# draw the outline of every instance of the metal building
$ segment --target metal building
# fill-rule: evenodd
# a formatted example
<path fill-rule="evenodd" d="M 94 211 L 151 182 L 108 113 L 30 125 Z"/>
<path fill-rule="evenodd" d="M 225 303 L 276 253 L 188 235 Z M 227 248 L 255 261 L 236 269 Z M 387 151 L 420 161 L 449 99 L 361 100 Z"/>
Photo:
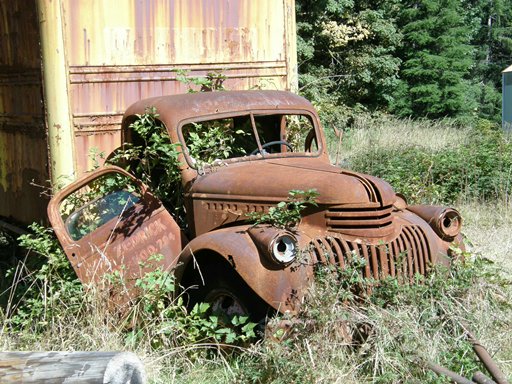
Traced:
<path fill-rule="evenodd" d="M 126 107 L 139 99 L 153 96 L 187 92 L 187 87 L 176 79 L 179 70 L 185 71 L 190 77 L 199 77 L 216 70 L 226 76 L 225 87 L 229 89 L 247 89 L 254 87 L 281 89 L 295 89 L 297 81 L 297 73 L 294 0 L 0 0 L 0 216 L 9 217 L 25 223 L 45 216 L 46 201 L 38 196 L 42 190 L 32 184 L 44 185 L 49 178 L 54 182 L 67 182 L 92 167 L 91 150 L 108 153 L 120 145 L 119 123 Z"/>
<path fill-rule="evenodd" d="M 502 125 L 503 129 L 508 131 L 512 129 L 512 64 L 502 72 Z"/>

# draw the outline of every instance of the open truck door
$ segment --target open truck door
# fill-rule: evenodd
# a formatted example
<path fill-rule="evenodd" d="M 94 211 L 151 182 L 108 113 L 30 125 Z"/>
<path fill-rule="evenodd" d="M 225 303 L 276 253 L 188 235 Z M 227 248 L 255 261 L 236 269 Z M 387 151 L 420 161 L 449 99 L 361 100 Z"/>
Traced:
<path fill-rule="evenodd" d="M 115 167 L 104 167 L 85 176 L 58 192 L 51 200 L 48 207 L 48 216 L 60 243 L 80 280 L 85 284 L 100 282 L 108 274 L 119 274 L 129 295 L 123 301 L 132 296 L 135 280 L 141 277 L 146 270 L 153 270 L 160 266 L 165 270 L 170 270 L 176 266 L 185 239 L 180 228 L 158 199 L 149 192 L 147 187 L 121 168 Z"/>

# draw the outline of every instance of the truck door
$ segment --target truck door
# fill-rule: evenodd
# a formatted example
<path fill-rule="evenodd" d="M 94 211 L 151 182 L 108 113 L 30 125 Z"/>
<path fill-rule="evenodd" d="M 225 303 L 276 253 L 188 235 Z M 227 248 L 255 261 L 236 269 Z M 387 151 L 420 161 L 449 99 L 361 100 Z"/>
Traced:
<path fill-rule="evenodd" d="M 119 274 L 126 288 L 131 292 L 136 279 L 142 276 L 146 270 L 162 267 L 167 271 L 175 267 L 183 245 L 186 241 L 178 225 L 159 200 L 152 195 L 145 186 L 128 173 L 117 167 L 104 167 L 85 176 L 56 194 L 51 200 L 48 207 L 49 218 L 60 243 L 80 280 L 85 284 L 101 281 L 108 274 Z"/>

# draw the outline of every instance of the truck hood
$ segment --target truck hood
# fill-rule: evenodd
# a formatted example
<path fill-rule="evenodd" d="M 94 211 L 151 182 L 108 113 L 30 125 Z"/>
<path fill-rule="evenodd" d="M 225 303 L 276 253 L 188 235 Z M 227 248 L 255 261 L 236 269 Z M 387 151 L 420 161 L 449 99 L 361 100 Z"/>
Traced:
<path fill-rule="evenodd" d="M 319 193 L 317 200 L 318 204 L 335 205 L 352 205 L 373 203 L 372 206 L 389 206 L 395 202 L 396 196 L 391 186 L 386 182 L 378 178 L 341 169 L 316 158 L 286 158 L 282 159 L 257 160 L 237 163 L 213 168 L 206 174 L 198 177 L 194 182 L 190 190 L 191 194 L 210 195 L 231 195 L 238 198 L 249 199 L 253 197 L 260 199 L 267 197 L 271 200 L 278 199 L 282 201 L 287 199 L 289 190 L 303 190 L 316 189 Z"/>

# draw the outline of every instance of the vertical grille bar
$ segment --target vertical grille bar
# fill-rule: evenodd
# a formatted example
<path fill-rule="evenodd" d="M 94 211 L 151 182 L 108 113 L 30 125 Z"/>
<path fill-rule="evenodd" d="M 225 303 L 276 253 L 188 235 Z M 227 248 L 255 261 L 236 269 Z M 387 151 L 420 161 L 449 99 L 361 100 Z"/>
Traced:
<path fill-rule="evenodd" d="M 345 253 L 343 253 L 344 259 L 346 258 L 346 264 L 350 264 L 352 261 L 352 256 L 351 249 L 348 244 L 344 239 L 340 238 L 341 244 Z"/>
<path fill-rule="evenodd" d="M 380 277 L 383 279 L 387 278 L 389 274 L 389 264 L 392 259 L 391 255 L 389 255 L 388 246 L 387 246 L 383 244 L 379 245 L 377 249 L 380 263 L 382 276 Z"/>
<path fill-rule="evenodd" d="M 395 266 L 395 261 L 398 256 L 399 252 L 399 251 L 396 239 L 389 245 L 390 258 L 389 256 L 390 266 L 390 272 L 392 277 L 396 277 L 398 273 Z"/>
<path fill-rule="evenodd" d="M 343 269 L 345 268 L 344 254 L 339 244 L 338 239 L 334 238 L 329 238 L 330 243 L 333 248 L 334 246 L 334 253 L 338 266 Z"/>
<path fill-rule="evenodd" d="M 414 260 L 415 260 L 415 264 L 418 264 L 418 268 L 417 273 L 423 275 L 425 274 L 425 270 L 424 259 L 423 249 L 421 246 L 421 242 L 417 234 L 413 229 L 414 228 L 408 228 L 408 230 L 413 237 L 416 244 L 417 252 L 415 255 Z"/>
<path fill-rule="evenodd" d="M 421 245 L 423 250 L 425 269 L 425 273 L 427 272 L 428 268 L 432 261 L 430 256 L 430 250 L 429 246 L 428 241 L 425 234 L 421 228 L 417 227 L 413 227 L 413 230 L 417 232 L 419 237 L 421 240 Z"/>
<path fill-rule="evenodd" d="M 409 230 L 406 226 L 403 231 L 403 233 L 405 237 L 410 245 L 412 252 L 408 252 L 408 256 L 410 271 L 409 276 L 412 282 L 414 276 L 418 271 L 417 259 L 415 256 L 417 255 L 415 243 L 414 239 Z"/>
<path fill-rule="evenodd" d="M 374 279 L 378 280 L 381 273 L 382 265 L 378 265 L 381 264 L 378 262 L 377 255 L 377 250 L 375 246 L 367 246 L 367 248 L 370 248 L 373 271 Z"/>
<path fill-rule="evenodd" d="M 334 253 L 328 241 L 324 238 L 320 238 L 321 244 L 324 251 L 324 260 L 327 259 L 326 261 L 330 264 L 335 264 L 335 258 L 333 254 Z"/>
<path fill-rule="evenodd" d="M 326 261 L 324 255 L 322 251 L 322 248 L 320 243 L 319 240 L 315 239 L 313 241 L 314 249 L 315 249 L 318 262 L 323 263 Z"/>
<path fill-rule="evenodd" d="M 358 244 L 358 246 L 362 251 L 363 256 L 366 262 L 365 263 L 365 276 L 366 278 L 370 278 L 372 277 L 372 273 L 370 265 L 370 259 L 368 253 L 367 246 Z"/>

